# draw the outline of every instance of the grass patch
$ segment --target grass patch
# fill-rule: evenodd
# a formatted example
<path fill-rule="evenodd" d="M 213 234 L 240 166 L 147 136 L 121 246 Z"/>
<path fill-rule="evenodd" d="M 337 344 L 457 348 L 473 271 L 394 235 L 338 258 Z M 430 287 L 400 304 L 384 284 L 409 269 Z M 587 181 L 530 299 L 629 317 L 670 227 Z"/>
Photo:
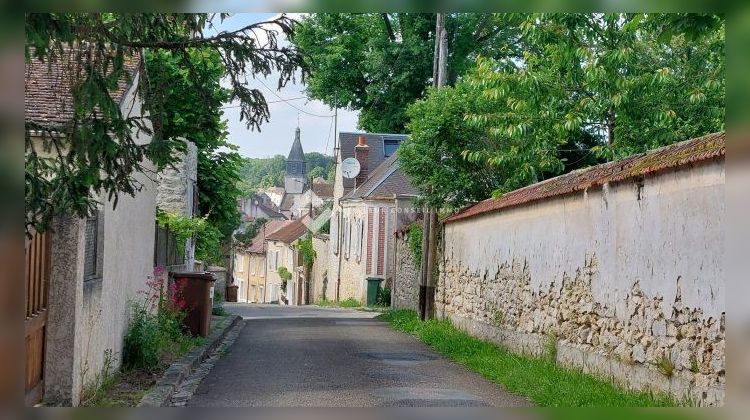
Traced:
<path fill-rule="evenodd" d="M 357 300 L 353 298 L 349 298 L 345 300 L 339 302 L 328 300 L 324 298 L 320 298 L 316 304 L 321 307 L 329 307 L 352 308 L 357 308 L 361 307 L 361 303 Z"/>
<path fill-rule="evenodd" d="M 376 317 L 390 323 L 393 328 L 415 336 L 439 353 L 476 372 L 493 382 L 501 385 L 509 391 L 525 396 L 539 406 L 552 407 L 632 407 L 677 406 L 677 402 L 669 396 L 621 389 L 608 380 L 598 378 L 573 369 L 564 368 L 557 365 L 548 358 L 537 358 L 516 354 L 494 344 L 475 338 L 456 328 L 448 321 L 433 320 L 425 322 L 419 320 L 416 312 L 408 310 L 393 310 Z"/>

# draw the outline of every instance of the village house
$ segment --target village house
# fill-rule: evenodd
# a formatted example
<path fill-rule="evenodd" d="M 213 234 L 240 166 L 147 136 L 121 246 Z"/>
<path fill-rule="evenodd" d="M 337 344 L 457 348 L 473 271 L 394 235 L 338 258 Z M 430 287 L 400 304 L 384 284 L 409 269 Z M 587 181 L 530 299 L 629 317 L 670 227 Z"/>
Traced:
<path fill-rule="evenodd" d="M 336 283 L 334 287 L 328 286 L 325 298 L 333 300 L 342 300 L 353 298 L 364 303 L 366 296 L 366 282 L 369 277 L 382 279 L 381 287 L 390 287 L 393 278 L 394 232 L 417 217 L 412 204 L 418 193 L 399 167 L 396 151 L 400 143 L 408 136 L 387 134 L 340 133 L 336 177 L 334 184 L 334 200 L 331 222 L 327 277 Z M 341 172 L 341 161 L 352 156 L 360 162 L 360 173 L 353 179 L 344 178 Z"/>
<path fill-rule="evenodd" d="M 238 287 L 238 301 L 250 303 L 265 303 L 266 272 L 267 268 L 266 259 L 266 237 L 281 228 L 293 222 L 285 220 L 270 220 L 262 226 L 247 248 L 240 248 L 235 251 L 235 257 L 233 278 L 235 283 Z"/>
<path fill-rule="evenodd" d="M 154 269 L 155 220 L 157 189 L 152 176 L 135 172 L 132 177 L 142 184 L 142 189 L 133 196 L 121 194 L 116 207 L 105 197 L 101 197 L 101 204 L 91 217 L 84 219 L 72 216 L 58 216 L 49 232 L 35 234 L 26 247 L 26 341 L 26 404 L 33 404 L 41 400 L 49 404 L 78 405 L 84 389 L 98 375 L 119 368 L 122 358 L 123 339 L 128 327 L 129 301 L 136 299 L 139 291 L 147 288 L 146 284 Z M 25 70 L 25 122 L 51 126 L 63 126 L 73 119 L 72 87 L 77 84 L 75 67 L 64 58 L 42 62 L 27 59 Z M 125 67 L 132 75 L 132 83 L 120 82 L 112 95 L 125 117 L 141 116 L 141 101 L 137 98 L 138 58 L 127 58 Z M 144 129 L 133 133 L 134 142 L 143 146 L 151 141 L 151 137 Z M 33 143 L 39 144 L 39 133 L 29 132 Z M 144 161 L 146 171 L 154 171 L 154 165 Z"/>
<path fill-rule="evenodd" d="M 258 192 L 250 197 L 238 200 L 238 210 L 240 211 L 241 217 L 243 223 L 255 220 L 255 219 L 262 218 L 268 220 L 283 220 L 288 219 L 279 210 L 268 195 L 262 192 Z"/>
<path fill-rule="evenodd" d="M 265 282 L 266 302 L 293 305 L 303 304 L 300 299 L 304 295 L 303 284 L 299 280 L 302 262 L 295 242 L 308 233 L 307 223 L 311 220 L 307 217 L 294 220 L 266 236 L 266 275 Z M 293 277 L 287 281 L 283 281 L 278 270 L 283 266 Z"/>

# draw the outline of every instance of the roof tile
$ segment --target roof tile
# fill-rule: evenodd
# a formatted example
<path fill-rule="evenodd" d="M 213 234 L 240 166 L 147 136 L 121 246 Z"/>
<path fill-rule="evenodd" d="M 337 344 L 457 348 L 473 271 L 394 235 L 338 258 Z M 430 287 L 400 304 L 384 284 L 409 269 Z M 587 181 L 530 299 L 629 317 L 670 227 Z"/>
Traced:
<path fill-rule="evenodd" d="M 605 184 L 643 176 L 686 165 L 725 156 L 725 132 L 719 132 L 656 149 L 642 154 L 634 155 L 618 161 L 603 164 L 575 171 L 507 193 L 499 198 L 485 200 L 445 219 L 445 224 L 527 203 L 577 192 Z"/>

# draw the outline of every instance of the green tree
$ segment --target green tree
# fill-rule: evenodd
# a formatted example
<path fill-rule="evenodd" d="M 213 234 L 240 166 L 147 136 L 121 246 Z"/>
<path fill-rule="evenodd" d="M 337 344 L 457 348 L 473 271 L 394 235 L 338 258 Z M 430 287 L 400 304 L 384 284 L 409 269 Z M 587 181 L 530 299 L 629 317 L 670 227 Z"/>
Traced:
<path fill-rule="evenodd" d="M 183 138 L 195 144 L 198 150 L 198 170 L 199 212 L 226 238 L 239 224 L 240 218 L 236 208 L 236 201 L 240 194 L 237 184 L 240 178 L 241 157 L 236 151 L 236 147 L 227 142 L 226 122 L 223 118 L 222 104 L 230 99 L 231 90 L 221 87 L 221 80 L 226 71 L 219 53 L 210 49 L 202 48 L 187 50 L 187 56 L 177 55 L 170 51 L 155 51 L 146 54 L 146 66 L 149 95 L 156 99 L 149 103 L 149 111 L 157 116 L 162 123 L 161 129 L 162 135 L 168 138 Z M 189 67 L 192 71 L 186 71 L 184 67 Z"/>
<path fill-rule="evenodd" d="M 400 149 L 401 165 L 431 203 L 453 207 L 512 190 L 563 172 L 724 129 L 724 23 L 703 24 L 692 36 L 669 29 L 670 15 L 581 14 L 525 15 L 522 30 L 522 59 L 502 60 L 483 57 L 451 88 L 430 92 L 426 99 L 409 108 L 411 137 Z M 464 163 L 456 159 L 457 152 L 465 158 Z M 471 177 L 481 172 L 481 180 Z"/>
<path fill-rule="evenodd" d="M 278 33 L 291 34 L 295 22 L 283 16 L 268 22 L 259 22 L 234 31 L 208 35 L 202 33 L 215 16 L 206 14 L 29 13 L 25 15 L 25 60 L 63 60 L 71 71 L 74 118 L 66 124 L 56 125 L 26 121 L 25 225 L 27 233 L 32 228 L 43 231 L 56 214 L 74 214 L 84 218 L 96 207 L 100 195 L 116 204 L 120 193 L 133 195 L 142 187 L 131 174 L 143 171 L 146 158 L 161 167 L 173 161 L 176 151 L 183 147 L 183 142 L 162 133 L 164 112 L 158 112 L 163 89 L 147 89 L 148 77 L 143 60 L 132 60 L 145 52 L 170 51 L 180 64 L 180 69 L 194 80 L 200 80 L 200 71 L 192 67 L 191 55 L 195 49 L 210 50 L 218 54 L 223 65 L 223 74 L 228 82 L 230 99 L 240 102 L 240 116 L 250 128 L 257 129 L 269 118 L 268 106 L 261 92 L 245 84 L 248 76 L 268 76 L 274 71 L 279 73 L 279 87 L 295 77 L 297 69 L 305 71 L 301 57 L 295 49 L 281 46 L 277 42 Z M 145 109 L 156 111 L 146 115 L 123 115 L 113 96 L 119 81 L 131 79 L 129 63 L 140 62 L 139 93 Z M 138 130 L 153 134 L 153 141 L 145 146 L 137 145 L 133 134 Z M 53 154 L 43 153 L 32 139 L 31 132 L 42 133 L 44 148 Z"/>
<path fill-rule="evenodd" d="M 304 53 L 307 66 L 312 71 L 306 82 L 306 90 L 309 96 L 320 100 L 331 106 L 339 106 L 360 110 L 359 128 L 372 132 L 403 132 L 407 121 L 406 110 L 407 105 L 422 97 L 430 83 L 433 72 L 435 14 L 418 13 L 388 13 L 334 14 L 319 13 L 308 15 L 295 30 L 291 41 Z M 514 56 L 516 42 L 510 42 L 518 37 L 516 26 L 512 24 L 518 17 L 513 14 L 456 14 L 447 14 L 446 24 L 449 34 L 449 82 L 452 83 L 469 68 L 477 54 L 500 58 Z"/>

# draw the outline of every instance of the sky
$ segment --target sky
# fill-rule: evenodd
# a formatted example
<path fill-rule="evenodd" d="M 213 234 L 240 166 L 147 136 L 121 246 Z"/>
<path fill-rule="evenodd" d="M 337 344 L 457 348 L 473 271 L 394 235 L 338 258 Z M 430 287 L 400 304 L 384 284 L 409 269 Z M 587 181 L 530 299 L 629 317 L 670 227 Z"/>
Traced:
<path fill-rule="evenodd" d="M 333 119 L 334 111 L 322 102 L 307 98 L 304 92 L 304 87 L 298 80 L 296 84 L 290 82 L 284 87 L 277 91 L 278 73 L 272 73 L 268 78 L 257 80 L 249 78 L 250 86 L 259 89 L 264 95 L 268 104 L 270 115 L 269 122 L 262 124 L 260 132 L 249 130 L 244 121 L 240 121 L 237 103 L 225 104 L 224 117 L 228 122 L 229 142 L 239 146 L 239 153 L 246 157 L 268 157 L 278 154 L 287 155 L 290 149 L 298 122 L 301 132 L 302 145 L 305 152 L 316 152 L 332 155 L 335 141 L 333 130 Z M 269 20 L 278 14 L 272 13 L 239 13 L 228 18 L 221 22 L 217 16 L 214 23 L 216 30 L 209 28 L 205 33 L 206 37 L 212 35 L 217 31 L 234 30 L 255 22 Z M 361 131 L 356 128 L 358 112 L 339 108 L 337 126 L 339 131 Z M 278 38 L 282 42 L 283 34 Z M 296 19 L 299 15 L 291 14 Z"/>

